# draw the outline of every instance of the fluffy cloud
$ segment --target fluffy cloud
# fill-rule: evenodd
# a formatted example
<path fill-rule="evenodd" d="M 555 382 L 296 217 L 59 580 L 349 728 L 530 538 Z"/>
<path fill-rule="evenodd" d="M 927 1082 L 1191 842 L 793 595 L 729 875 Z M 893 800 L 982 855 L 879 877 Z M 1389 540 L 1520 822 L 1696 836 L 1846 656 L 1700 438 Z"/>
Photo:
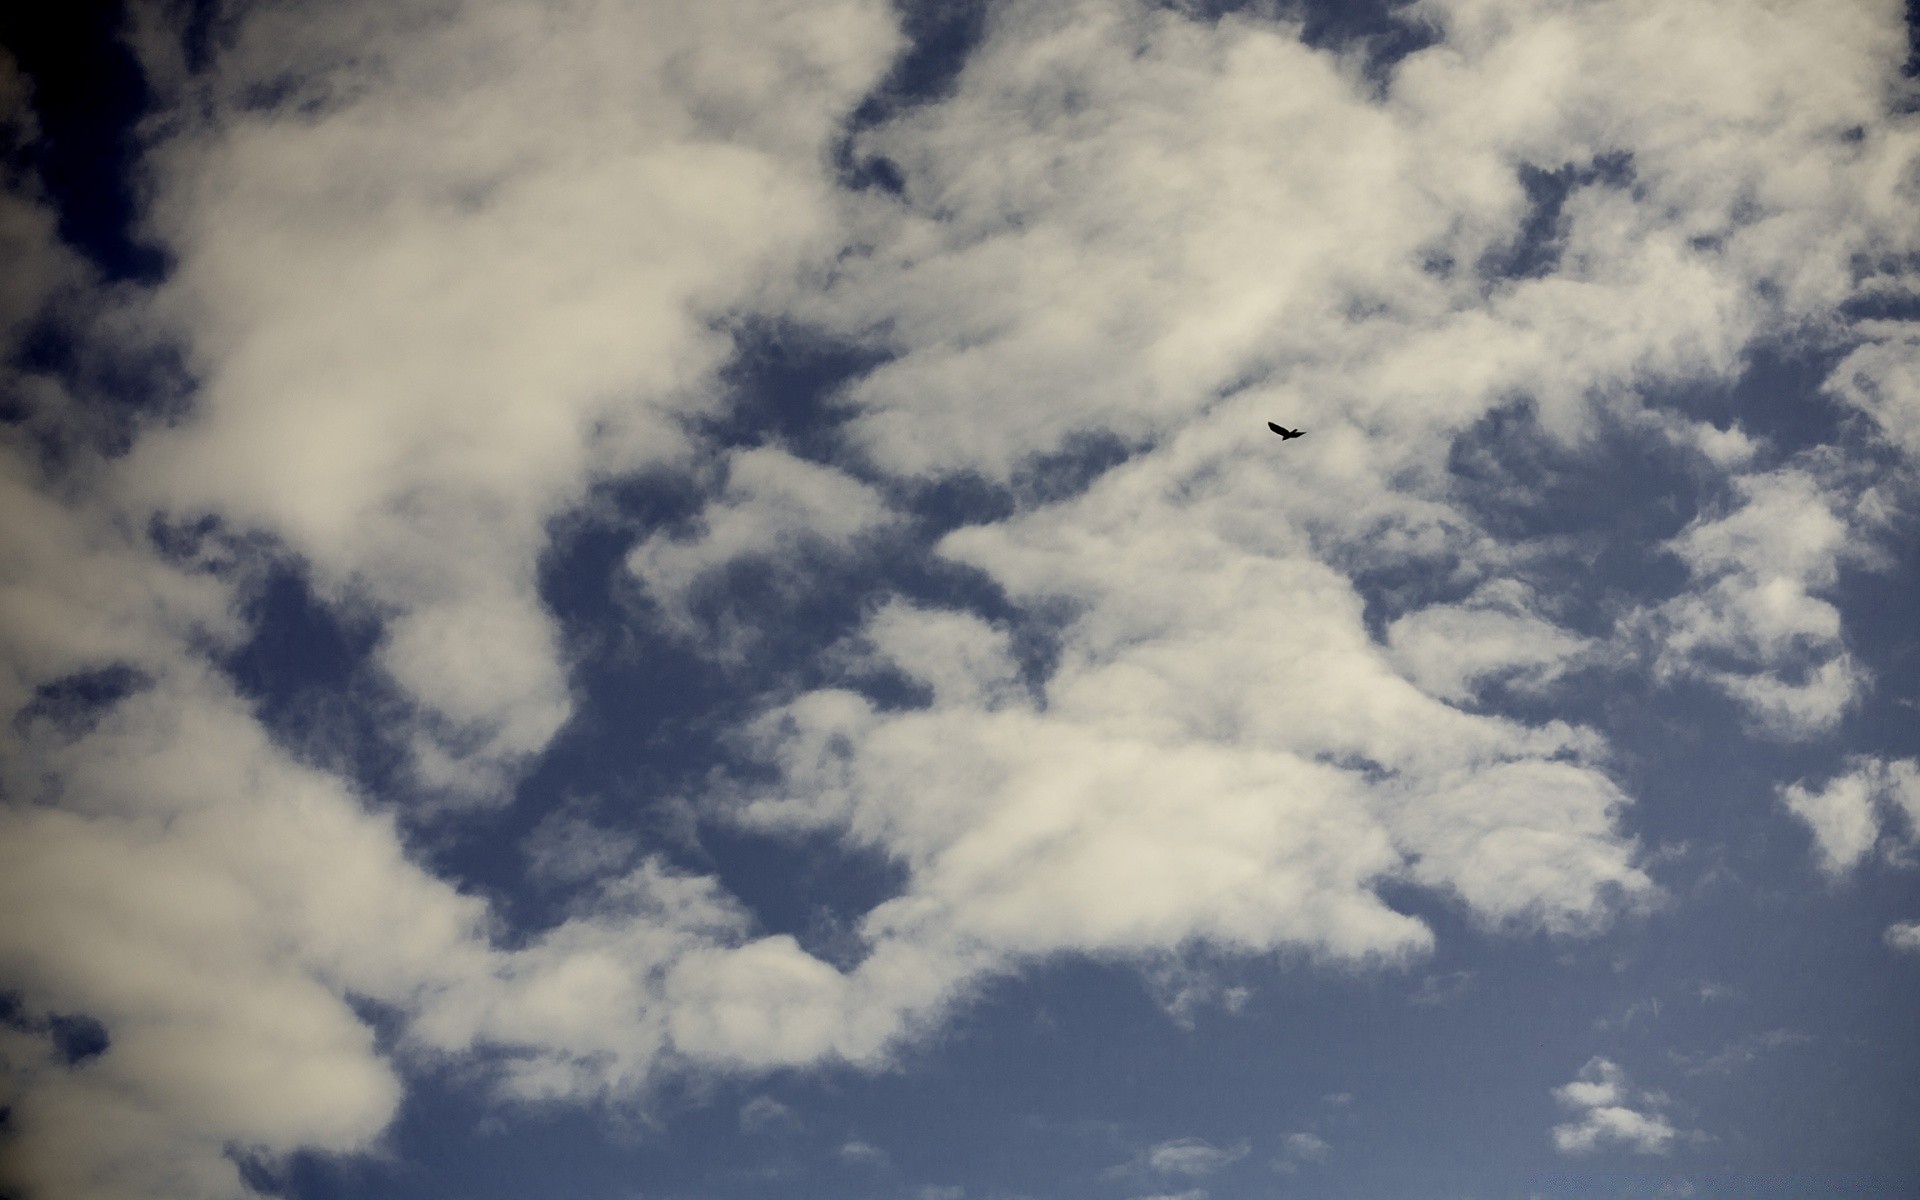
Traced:
<path fill-rule="evenodd" d="M 880 3 L 593 4 L 491 5 L 261 4 L 237 18 L 211 70 L 188 74 L 158 5 L 137 10 L 162 110 L 151 130 L 147 229 L 177 264 L 158 292 L 112 309 L 128 337 L 177 339 L 197 380 L 190 414 L 142 429 L 124 459 L 75 458 L 50 476 L 23 439 L 1 459 L 2 975 L 29 1017 L 2 1035 L 12 1187 L 98 1199 L 242 1195 L 230 1153 L 366 1150 L 392 1117 L 411 1061 L 482 1061 L 522 1101 L 632 1095 L 667 1071 L 881 1062 L 978 978 L 1044 954 L 1303 950 L 1331 960 L 1405 962 L 1433 933 L 1380 896 L 1388 882 L 1428 887 L 1490 926 L 1576 933 L 1649 892 L 1600 731 L 1502 714 L 1496 685 L 1545 696 L 1595 648 L 1555 603 L 1580 586 L 1458 492 L 1449 461 L 1495 413 L 1523 413 L 1543 441 L 1578 452 L 1607 420 L 1682 429 L 1739 497 L 1674 540 L 1700 594 L 1654 600 L 1671 671 L 1710 677 L 1785 730 L 1827 726 L 1859 684 L 1828 589 L 1856 526 L 1851 493 L 1740 433 L 1645 409 L 1662 385 L 1731 379 L 1756 338 L 1822 323 L 1899 272 L 1859 284 L 1852 266 L 1911 250 L 1911 125 L 1884 112 L 1903 46 L 1897 4 L 1424 3 L 1441 39 L 1378 82 L 1282 23 L 1110 4 L 1000 6 L 953 93 L 859 134 L 853 154 L 890 156 L 906 184 L 901 198 L 838 194 L 826 165 L 843 120 L 898 46 Z M 562 923 L 498 938 L 500 916 L 411 857 L 393 808 L 277 747 L 208 655 L 238 644 L 244 561 L 161 553 L 144 535 L 156 515 L 263 533 L 308 565 L 323 599 L 380 621 L 379 661 L 416 710 L 405 731 L 421 781 L 450 793 L 497 797 L 572 711 L 565 661 L 534 581 L 549 522 L 604 478 L 706 460 L 685 419 L 714 409 L 727 313 L 759 305 L 875 345 L 888 361 L 851 384 L 846 471 L 766 448 L 731 454 L 696 525 L 643 540 L 630 565 L 662 610 L 692 625 L 701 586 L 730 563 L 849 551 L 889 520 L 886 484 L 961 473 L 1001 482 L 1111 442 L 1134 455 L 1086 490 L 1036 488 L 1009 520 L 956 530 L 937 552 L 1001 590 L 1001 616 L 899 601 L 871 611 L 847 660 L 924 684 L 925 705 L 887 708 L 847 687 L 780 698 L 745 735 L 779 777 L 731 810 L 756 828 L 826 830 L 903 866 L 905 889 L 864 916 L 867 957 L 843 971 L 774 936 L 715 884 L 557 820 L 529 848 L 540 873 L 594 887 Z M 0 325 L 11 336 L 81 279 L 44 206 L 8 197 L 0 225 L 15 271 L 0 289 Z M 1556 1145 L 1662 1150 L 1678 1133 L 1599 1059 L 1557 1094 L 1573 1114 Z M 1910 330 L 1876 322 L 1831 385 L 1910 448 Z M 1840 784 L 1786 793 L 1835 863 L 1859 861 L 1885 813 Z M 66 1064 L 44 1032 L 59 1013 L 100 1020 L 107 1052 Z M 1565 176 L 1568 192 L 1536 240 L 1526 171 Z M 349 996 L 396 1014 L 399 1049 L 382 1051 Z M 100 671 L 126 685 L 116 703 L 61 698 Z M 1190 1166 L 1238 1151 L 1169 1142 L 1155 1152 Z M 1310 429 L 1284 448 L 1259 430 L 1270 415 Z M 51 380 L 24 380 L 45 414 L 61 403 Z"/>
<path fill-rule="evenodd" d="M 1515 686 L 1541 688 L 1592 647 L 1592 640 L 1571 633 L 1531 612 L 1525 587 L 1513 581 L 1497 581 L 1484 586 L 1461 603 L 1428 606 L 1394 620 L 1386 632 L 1395 665 L 1423 691 L 1449 702 L 1471 699 L 1484 681 L 1501 677 Z"/>
<path fill-rule="evenodd" d="M 1781 802 L 1810 827 L 1823 869 L 1832 876 L 1844 875 L 1879 848 L 1896 861 L 1908 858 L 1920 845 L 1920 764 L 1913 760 L 1858 759 L 1851 769 L 1814 788 L 1803 781 L 1782 788 Z"/>
<path fill-rule="evenodd" d="M 1622 1069 L 1607 1059 L 1595 1057 L 1586 1064 L 1574 1081 L 1553 1090 L 1556 1101 L 1575 1118 L 1552 1129 L 1553 1144 L 1561 1153 L 1577 1155 L 1594 1152 L 1606 1145 L 1642 1154 L 1666 1154 L 1679 1133 L 1657 1110 L 1661 1097 L 1632 1089 Z"/>
<path fill-rule="evenodd" d="M 836 207 L 823 153 L 836 124 L 885 67 L 897 37 L 883 4 L 746 1 L 715 6 L 569 4 L 534 13 L 471 5 L 262 6 L 239 23 L 211 72 L 174 81 L 174 126 L 153 152 L 149 229 L 178 260 L 152 304 L 153 319 L 186 345 L 199 383 L 191 419 L 143 438 L 128 474 L 151 505 L 269 531 L 306 560 L 327 600 L 365 605 L 386 621 L 379 661 L 423 710 L 414 749 L 424 783 L 486 796 L 550 738 L 572 705 L 553 627 L 536 594 L 535 569 L 549 520 L 605 475 L 676 460 L 689 449 L 677 418 L 712 408 L 711 374 L 730 349 L 715 320 L 836 244 Z M 160 79 L 171 47 L 155 32 L 146 53 Z"/>
<path fill-rule="evenodd" d="M 1834 510 L 1841 499 L 1807 470 L 1789 469 L 1735 479 L 1739 505 L 1724 515 L 1696 520 L 1668 546 L 1690 569 L 1696 590 L 1669 602 L 1660 613 L 1661 667 L 1667 671 L 1700 674 L 1726 690 L 1772 727 L 1794 734 L 1830 729 L 1856 697 L 1864 677 L 1845 649 L 1839 610 L 1819 593 L 1833 589 L 1842 562 L 1859 555 L 1848 520 Z"/>
<path fill-rule="evenodd" d="M 174 254 L 176 269 L 153 296 L 71 297 L 84 280 L 45 209 L 10 189 L 0 201 L 0 237 L 20 250 L 0 300 L 9 363 L 22 328 L 54 311 L 78 338 L 178 339 L 199 383 L 184 421 L 148 424 L 124 459 L 87 453 L 86 410 L 48 377 L 9 377 L 9 392 L 33 401 L 0 447 L 0 736 L 5 766 L 0 975 L 22 1014 L 0 1047 L 10 1137 L 3 1186 L 72 1198 L 229 1197 L 246 1193 L 233 1157 L 368 1149 L 396 1111 L 402 1077 L 349 996 L 387 1006 L 401 1020 L 403 1057 L 483 1054 L 512 1095 L 539 1097 L 642 1087 L 666 1055 L 818 1057 L 817 1041 L 788 1045 L 752 1025 L 688 1031 L 665 1019 L 675 987 L 761 1013 L 725 976 L 734 950 L 755 964 L 733 974 L 777 983 L 785 947 L 753 949 L 742 910 L 707 884 L 645 862 L 606 883 L 578 917 L 502 951 L 487 907 L 411 860 L 390 807 L 289 756 L 208 661 L 245 636 L 238 612 L 251 565 L 244 536 L 155 547 L 145 531 L 211 513 L 227 532 L 265 531 L 307 562 L 326 601 L 357 606 L 383 623 L 380 662 L 419 708 L 412 741 L 422 782 L 451 792 L 491 796 L 567 716 L 565 671 L 532 578 L 547 520 L 605 474 L 672 459 L 686 448 L 675 417 L 710 405 L 710 371 L 728 351 L 712 320 L 835 240 L 825 140 L 886 64 L 896 37 L 884 5 L 549 8 L 537 19 L 477 6 L 257 6 L 235 21 L 208 72 L 178 73 L 171 31 L 145 25 L 138 37 L 165 107 L 153 131 L 147 232 Z M 106 1030 L 105 1053 L 69 1064 L 45 1034 L 59 1014 L 83 1014 Z M 578 874 L 578 847 L 557 830 L 542 862 Z"/>

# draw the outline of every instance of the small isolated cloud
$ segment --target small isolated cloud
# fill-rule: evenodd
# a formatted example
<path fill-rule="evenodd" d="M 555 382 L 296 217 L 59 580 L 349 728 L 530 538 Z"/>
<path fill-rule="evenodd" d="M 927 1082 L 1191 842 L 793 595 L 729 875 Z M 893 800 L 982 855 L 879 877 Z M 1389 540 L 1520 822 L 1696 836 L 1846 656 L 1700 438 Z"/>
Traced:
<path fill-rule="evenodd" d="M 1920 954 L 1920 919 L 1890 924 L 1884 934 L 1885 943 L 1892 949 L 1909 953 Z"/>
<path fill-rule="evenodd" d="M 1802 781 L 1781 788 L 1780 797 L 1785 806 L 1811 829 L 1823 871 L 1836 878 L 1847 873 L 1878 850 L 1891 861 L 1906 864 L 1920 845 L 1920 763 L 1913 759 L 1889 760 L 1863 758 L 1854 760 L 1850 770 L 1816 787 Z"/>
<path fill-rule="evenodd" d="M 843 1162 L 851 1165 L 882 1166 L 888 1162 L 888 1154 L 878 1147 L 859 1139 L 849 1139 L 836 1150 L 836 1156 Z"/>
<path fill-rule="evenodd" d="M 1574 1114 L 1573 1121 L 1553 1127 L 1552 1138 L 1557 1151 L 1572 1155 L 1591 1153 L 1603 1146 L 1615 1146 L 1639 1154 L 1666 1154 L 1679 1133 L 1657 1110 L 1660 1097 L 1631 1087 L 1623 1070 L 1606 1058 L 1594 1057 L 1583 1068 L 1574 1081 L 1553 1090 L 1559 1104 Z"/>
<path fill-rule="evenodd" d="M 1425 975 L 1408 999 L 1409 1003 L 1416 1006 L 1430 1007 L 1450 1005 L 1463 997 L 1472 989 L 1475 972 L 1463 970 L 1454 972 Z"/>
<path fill-rule="evenodd" d="M 1331 1150 L 1331 1145 L 1325 1140 L 1312 1132 L 1298 1131 L 1287 1134 L 1283 1139 L 1281 1154 L 1273 1164 L 1275 1170 L 1289 1175 L 1298 1172 L 1303 1163 L 1317 1163 L 1325 1160 Z"/>
<path fill-rule="evenodd" d="M 1670 1058 L 1690 1075 L 1728 1074 L 1752 1062 L 1768 1052 L 1789 1046 L 1804 1044 L 1813 1040 L 1809 1035 L 1786 1029 L 1775 1029 L 1740 1038 L 1711 1053 L 1689 1055 L 1670 1052 Z"/>
<path fill-rule="evenodd" d="M 1147 1167 L 1160 1174 L 1199 1177 L 1210 1175 L 1243 1158 L 1249 1151 L 1249 1145 L 1243 1141 L 1231 1147 L 1217 1147 L 1198 1137 L 1184 1137 L 1160 1143 L 1147 1151 L 1144 1160 Z"/>
<path fill-rule="evenodd" d="M 1317 1161 L 1324 1158 L 1331 1149 L 1330 1145 L 1323 1139 L 1314 1134 L 1306 1132 L 1296 1132 L 1287 1135 L 1284 1140 L 1285 1152 L 1292 1157 Z"/>
<path fill-rule="evenodd" d="M 798 1128 L 801 1122 L 797 1114 L 786 1104 L 767 1096 L 756 1096 L 742 1106 L 739 1120 L 742 1131 L 753 1135 L 786 1131 Z"/>

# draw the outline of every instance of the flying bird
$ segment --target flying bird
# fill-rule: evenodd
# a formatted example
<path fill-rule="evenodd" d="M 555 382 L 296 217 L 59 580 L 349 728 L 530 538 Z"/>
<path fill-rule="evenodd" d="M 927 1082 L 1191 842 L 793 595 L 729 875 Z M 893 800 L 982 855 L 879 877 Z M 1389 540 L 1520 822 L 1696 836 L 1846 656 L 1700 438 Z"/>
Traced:
<path fill-rule="evenodd" d="M 1288 429 L 1274 422 L 1268 422 L 1268 426 L 1272 432 L 1278 435 L 1284 440 L 1289 440 L 1303 436 L 1305 431 Z"/>

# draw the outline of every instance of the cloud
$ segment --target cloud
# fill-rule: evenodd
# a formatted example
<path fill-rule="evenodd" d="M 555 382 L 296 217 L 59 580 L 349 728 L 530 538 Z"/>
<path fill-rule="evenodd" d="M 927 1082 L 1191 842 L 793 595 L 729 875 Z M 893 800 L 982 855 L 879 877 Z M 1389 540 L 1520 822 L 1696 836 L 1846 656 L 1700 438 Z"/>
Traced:
<path fill-rule="evenodd" d="M 1888 926 L 1884 933 L 1884 941 L 1893 950 L 1920 954 L 1920 921 L 1896 922 Z"/>
<path fill-rule="evenodd" d="M 666 1072 L 881 1064 L 976 979 L 1045 955 L 1102 952 L 1152 963 L 1181 948 L 1401 964 L 1427 951 L 1435 934 L 1382 895 L 1412 883 L 1495 928 L 1577 934 L 1651 894 L 1601 731 L 1504 711 L 1501 693 L 1540 691 L 1584 663 L 1596 639 L 1565 622 L 1566 569 L 1458 493 L 1448 456 L 1492 414 L 1526 411 L 1542 438 L 1580 453 L 1597 424 L 1643 420 L 1667 384 L 1731 381 L 1760 340 L 1833 322 L 1865 290 L 1853 267 L 1910 252 L 1912 128 L 1882 108 L 1905 46 L 1892 5 L 1425 4 L 1441 40 L 1376 81 L 1281 23 L 1106 3 L 1000 5 L 952 94 L 857 133 L 851 152 L 895 161 L 904 195 L 844 194 L 829 167 L 844 121 L 899 48 L 888 5 L 747 0 L 711 5 L 260 5 L 235 18 L 207 70 L 191 74 L 164 5 L 133 14 L 156 98 L 143 229 L 176 266 L 151 295 L 92 295 L 47 206 L 16 191 L 0 202 L 0 330 L 10 339 L 58 305 L 86 338 L 178 343 L 194 382 L 184 414 L 147 413 L 126 454 L 39 457 L 49 429 L 85 450 L 83 402 L 50 376 L 12 378 L 33 416 L 0 445 L 0 770 L 0 968 L 30 1027 L 1 1032 L 11 1188 L 99 1200 L 240 1195 L 232 1147 L 265 1158 L 376 1147 L 413 1069 L 456 1062 L 523 1104 L 641 1095 Z M 398 796 L 369 796 L 281 747 L 214 662 L 246 639 L 241 601 L 265 540 L 306 567 L 323 603 L 379 622 L 377 661 L 409 703 L 398 732 L 427 791 L 500 801 L 578 703 L 537 578 L 549 524 L 604 481 L 716 461 L 688 430 L 721 406 L 730 317 L 766 310 L 883 351 L 885 364 L 849 383 L 846 463 L 831 467 L 770 447 L 728 453 L 704 513 L 635 547 L 633 572 L 667 615 L 690 620 L 716 571 L 843 550 L 896 519 L 886 499 L 947 475 L 1001 484 L 1098 443 L 1130 456 L 1089 485 L 1016 492 L 1011 517 L 957 528 L 936 551 L 1006 601 L 991 618 L 928 599 L 875 606 L 848 657 L 923 683 L 927 704 L 886 708 L 846 686 L 772 697 L 744 739 L 778 775 L 730 814 L 759 830 L 824 831 L 902 864 L 905 887 L 863 917 L 866 957 L 844 971 L 772 935 L 716 883 L 556 819 L 527 848 L 537 871 L 589 887 L 563 922 L 520 930 L 410 852 Z M 1666 411 L 1736 497 L 1672 541 L 1688 592 L 1646 601 L 1671 638 L 1666 669 L 1711 680 L 1786 733 L 1827 728 L 1860 688 L 1832 581 L 1865 520 L 1858 490 L 1742 436 Z M 1663 1150 L 1678 1134 L 1608 1061 L 1561 1089 L 1560 1148 Z M 1907 326 L 1869 323 L 1830 385 L 1910 451 Z M 1786 794 L 1835 863 L 1860 862 L 1890 809 L 1797 785 Z M 1533 214 L 1521 166 L 1572 179 L 1534 274 L 1508 272 Z M 109 1048 L 76 1068 L 45 1033 L 55 1013 L 97 1019 Z M 1189 1140 L 1156 1146 L 1170 1176 L 1201 1176 L 1246 1152 Z M 1284 450 L 1260 439 L 1269 415 L 1310 429 Z M 120 680 L 125 695 L 67 703 L 83 678 Z M 147 536 L 217 519 L 194 547 Z M 375 1039 L 360 1002 L 393 1014 L 394 1039 Z"/>
<path fill-rule="evenodd" d="M 616 829 L 607 828 L 565 809 L 551 812 L 540 820 L 521 846 L 528 861 L 528 871 L 534 878 L 561 884 L 574 883 L 607 875 L 629 865 L 640 851 L 637 839 Z"/>
<path fill-rule="evenodd" d="M 800 1116 L 789 1106 L 768 1096 L 755 1096 L 742 1106 L 739 1119 L 742 1130 L 749 1133 L 758 1134 L 796 1129 L 801 1125 Z"/>
<path fill-rule="evenodd" d="M 1238 1161 L 1248 1153 L 1249 1147 L 1243 1142 L 1230 1147 L 1217 1147 L 1200 1138 L 1184 1137 L 1160 1143 L 1147 1150 L 1143 1156 L 1145 1167 L 1164 1175 L 1181 1175 L 1199 1177 L 1213 1174 Z"/>
<path fill-rule="evenodd" d="M 1323 1139 L 1314 1134 L 1303 1132 L 1295 1132 L 1287 1135 L 1284 1140 L 1285 1151 L 1292 1157 L 1316 1160 L 1323 1158 L 1330 1150 L 1329 1144 Z"/>
<path fill-rule="evenodd" d="M 386 621 L 377 661 L 422 709 L 413 745 L 422 783 L 457 794 L 493 796 L 568 717 L 573 707 L 555 629 L 537 594 L 535 570 L 547 522 L 608 476 L 685 460 L 691 449 L 678 421 L 718 403 L 713 377 L 731 347 L 715 320 L 836 245 L 837 209 L 821 153 L 836 124 L 885 68 L 897 38 L 884 4 L 743 1 L 705 6 L 564 4 L 536 19 L 475 3 L 422 13 L 360 3 L 319 15 L 280 5 L 249 12 L 205 74 L 173 80 L 174 118 L 148 161 L 154 182 L 146 226 L 178 263 L 150 303 L 150 320 L 182 343 L 200 380 L 188 419 L 142 437 L 126 472 L 136 496 L 182 518 L 210 512 L 237 527 L 267 531 L 304 559 L 327 602 L 363 604 Z M 174 49 L 157 28 L 142 43 L 159 82 Z"/>
<path fill-rule="evenodd" d="M 1590 1153 L 1607 1145 L 1641 1154 L 1666 1154 L 1679 1133 L 1657 1110 L 1660 1097 L 1631 1088 L 1623 1071 L 1611 1061 L 1596 1057 L 1586 1064 L 1574 1081 L 1553 1090 L 1557 1103 L 1574 1114 L 1575 1120 L 1553 1127 L 1552 1140 L 1562 1154 L 1578 1155 Z"/>
<path fill-rule="evenodd" d="M 1422 977 L 1418 986 L 1408 999 L 1408 1003 L 1417 1006 L 1433 1007 L 1450 1005 L 1460 1000 L 1471 991 L 1474 985 L 1475 972 L 1463 970 L 1441 974 L 1431 974 Z"/>
<path fill-rule="evenodd" d="M 641 542 L 628 557 L 628 566 L 674 630 L 686 636 L 697 636 L 703 649 L 724 656 L 739 656 L 753 640 L 750 632 L 727 620 L 723 606 L 718 622 L 700 620 L 703 584 L 711 603 L 726 604 L 722 569 L 751 561 L 771 568 L 776 593 L 783 575 L 805 567 L 807 559 L 848 553 L 858 541 L 886 527 L 894 517 L 876 491 L 834 470 L 801 460 L 779 449 L 761 448 L 731 452 L 724 463 L 725 484 L 697 518 L 696 528 L 683 538 L 658 533 Z"/>
<path fill-rule="evenodd" d="M 1670 1057 L 1691 1075 L 1719 1074 L 1726 1075 L 1758 1059 L 1761 1055 L 1784 1047 L 1808 1043 L 1813 1040 L 1809 1035 L 1786 1029 L 1774 1029 L 1741 1038 L 1710 1054 L 1686 1055 L 1670 1052 Z"/>
<path fill-rule="evenodd" d="M 852 1139 L 842 1144 L 836 1151 L 837 1157 L 844 1163 L 851 1165 L 874 1166 L 884 1166 L 888 1161 L 888 1156 L 884 1150 L 858 1139 Z"/>
<path fill-rule="evenodd" d="M 1281 1155 L 1273 1164 L 1275 1170 L 1287 1174 L 1295 1174 L 1299 1172 L 1303 1163 L 1322 1163 L 1331 1152 L 1332 1146 L 1326 1140 L 1311 1132 L 1297 1131 L 1286 1135 L 1282 1140 Z"/>
<path fill-rule="evenodd" d="M 1178 1026 L 1190 1031 L 1196 1028 L 1196 1016 L 1202 1008 L 1215 1004 L 1229 1014 L 1239 1014 L 1253 994 L 1248 987 L 1224 984 L 1217 972 L 1205 966 L 1174 959 L 1143 968 L 1143 973 L 1151 994 L 1159 1005 Z"/>
<path fill-rule="evenodd" d="M 1487 584 L 1461 604 L 1432 605 L 1400 617 L 1389 626 L 1386 637 L 1394 662 L 1407 677 L 1429 694 L 1448 701 L 1470 700 L 1490 678 L 1504 677 L 1511 686 L 1536 689 L 1551 681 L 1592 647 L 1592 640 L 1571 633 L 1531 613 L 1525 586 L 1510 580 Z"/>
<path fill-rule="evenodd" d="M 1920 846 L 1920 764 L 1911 759 L 1893 760 L 1863 758 L 1854 760 L 1852 769 L 1836 776 L 1815 789 L 1803 781 L 1784 786 L 1779 793 L 1783 804 L 1810 827 L 1823 871 L 1834 877 L 1846 875 L 1879 848 L 1891 859 L 1899 863 Z"/>
<path fill-rule="evenodd" d="M 885 66 L 896 37 L 884 5 L 552 10 L 532 24 L 480 5 L 405 14 L 386 5 L 347 6 L 316 20 L 289 6 L 250 9 L 204 75 L 170 77 L 168 31 L 140 27 L 159 102 L 145 231 L 173 254 L 177 269 L 153 295 L 75 295 L 85 280 L 44 208 L 9 189 L 0 201 L 0 234 L 22 250 L 0 296 L 0 334 L 50 316 L 82 343 L 178 338 L 200 383 L 183 421 L 152 413 L 124 458 L 93 454 L 87 403 L 49 375 L 7 380 L 35 405 L 0 445 L 0 759 L 5 765 L 0 971 L 30 1030 L 5 1035 L 6 1188 L 92 1200 L 243 1195 L 234 1153 L 271 1162 L 300 1149 L 348 1154 L 372 1148 L 399 1106 L 406 1064 L 457 1056 L 496 1065 L 503 1092 L 530 1099 L 641 1091 L 669 1053 L 752 1057 L 725 1029 L 674 1033 L 664 992 L 744 951 L 757 963 L 798 955 L 779 944 L 754 951 L 740 910 L 708 884 L 644 862 L 605 880 L 576 917 L 500 948 L 496 914 L 410 857 L 389 797 L 369 797 L 278 747 L 212 660 L 237 648 L 261 530 L 304 559 L 324 599 L 383 621 L 379 661 L 419 708 L 408 736 L 424 784 L 492 797 L 565 718 L 571 702 L 552 627 L 533 585 L 546 522 L 596 478 L 685 453 L 675 415 L 700 410 L 726 345 L 709 321 L 833 239 L 832 189 L 818 151 L 843 113 Z M 50 1014 L 79 1014 L 107 1031 L 107 1050 L 76 1068 L 40 1032 Z M 398 1046 L 381 1046 L 357 1005 L 370 1001 L 395 1015 Z M 148 530 L 193 529 L 199 512 L 221 519 L 206 536 L 149 540 Z M 578 874 L 580 854 L 541 860 Z"/>
<path fill-rule="evenodd" d="M 1844 501 L 1808 471 L 1787 469 L 1733 480 L 1740 505 L 1724 515 L 1696 520 L 1668 545 L 1691 571 L 1696 590 L 1669 602 L 1660 612 L 1660 667 L 1668 672 L 1697 674 L 1720 686 L 1770 727 L 1793 735 L 1829 730 L 1853 702 L 1866 678 L 1844 647 L 1839 609 L 1819 594 L 1836 586 L 1840 564 L 1857 555 L 1849 522 L 1836 510 Z"/>
<path fill-rule="evenodd" d="M 1920 331 L 1909 322 L 1877 321 L 1860 323 L 1862 342 L 1834 368 L 1827 386 L 1832 393 L 1872 417 L 1886 439 L 1903 451 L 1909 460 L 1920 459 Z M 1890 279 L 1886 291 L 1898 296 L 1900 286 Z"/>

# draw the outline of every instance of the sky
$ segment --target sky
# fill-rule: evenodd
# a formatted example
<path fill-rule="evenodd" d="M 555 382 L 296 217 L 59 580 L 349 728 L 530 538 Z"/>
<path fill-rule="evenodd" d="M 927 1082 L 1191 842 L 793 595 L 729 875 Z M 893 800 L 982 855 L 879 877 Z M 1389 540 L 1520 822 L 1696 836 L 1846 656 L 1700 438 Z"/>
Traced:
<path fill-rule="evenodd" d="M 1920 56 L 1901 0 L 1305 0 L 1296 4 L 1091 0 L 133 0 L 0 9 L 0 1197 L 6 1200 L 1105 1200 L 1920 1197 Z"/>

